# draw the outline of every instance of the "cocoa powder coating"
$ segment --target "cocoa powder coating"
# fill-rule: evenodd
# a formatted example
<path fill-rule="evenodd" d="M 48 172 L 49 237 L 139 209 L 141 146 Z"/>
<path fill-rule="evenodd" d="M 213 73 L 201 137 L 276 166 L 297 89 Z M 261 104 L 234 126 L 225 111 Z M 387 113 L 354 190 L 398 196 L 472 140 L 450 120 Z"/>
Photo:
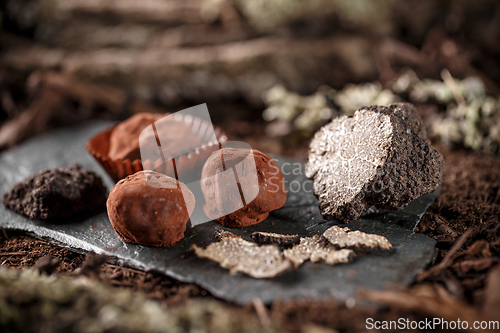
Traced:
<path fill-rule="evenodd" d="M 202 172 L 201 186 L 206 202 L 204 209 L 206 216 L 228 227 L 243 227 L 259 223 L 265 219 L 271 211 L 281 208 L 286 202 L 287 194 L 284 184 L 284 177 L 276 162 L 269 156 L 257 150 L 226 148 L 213 152 L 205 163 Z M 244 200 L 248 193 L 256 194 L 255 198 L 248 202 Z M 237 186 L 232 170 L 236 172 L 240 191 L 234 186 Z M 249 154 L 253 154 L 254 165 L 248 158 Z M 257 175 L 257 182 L 255 182 L 255 171 Z M 237 210 L 233 207 L 242 207 Z"/>
<path fill-rule="evenodd" d="M 110 220 L 116 232 L 126 242 L 152 246 L 171 246 L 183 238 L 187 223 L 195 205 L 195 198 L 191 191 L 182 183 L 175 179 L 156 172 L 147 170 L 138 172 L 119 181 L 112 189 L 107 201 L 107 209 Z"/>
<path fill-rule="evenodd" d="M 139 137 L 140 133 L 147 127 L 164 116 L 163 114 L 143 113 L 138 113 L 117 125 L 113 130 L 110 136 L 108 156 L 113 160 L 120 159 L 128 159 L 133 160 L 141 158 L 140 154 Z"/>
<path fill-rule="evenodd" d="M 108 155 L 112 160 L 121 159 L 119 160 L 128 159 L 132 161 L 141 159 L 141 149 L 139 139 L 142 132 L 149 126 L 154 123 L 156 132 L 158 139 L 153 131 L 148 131 L 145 136 L 142 143 L 142 152 L 149 156 L 155 156 L 160 159 L 158 151 L 158 143 L 157 138 L 161 143 L 161 148 L 166 159 L 178 156 L 195 149 L 203 143 L 194 132 L 192 127 L 181 121 L 177 121 L 169 118 L 163 119 L 166 115 L 164 114 L 142 113 L 138 113 L 117 125 L 113 130 L 110 136 L 109 151 Z"/>

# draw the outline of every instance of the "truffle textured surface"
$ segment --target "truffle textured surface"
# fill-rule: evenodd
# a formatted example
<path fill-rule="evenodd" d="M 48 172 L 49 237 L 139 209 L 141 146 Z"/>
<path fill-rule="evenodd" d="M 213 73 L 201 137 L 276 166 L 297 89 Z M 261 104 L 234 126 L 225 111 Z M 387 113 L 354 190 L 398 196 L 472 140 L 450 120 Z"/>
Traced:
<path fill-rule="evenodd" d="M 281 170 L 271 157 L 257 150 L 226 148 L 213 152 L 205 163 L 202 172 L 201 186 L 206 202 L 204 209 L 205 215 L 227 227 L 242 227 L 256 224 L 267 218 L 270 212 L 282 207 L 286 203 L 287 194 L 284 184 L 284 179 Z"/>
<path fill-rule="evenodd" d="M 162 119 L 167 115 L 163 114 L 143 113 L 138 113 L 117 125 L 113 130 L 110 137 L 110 146 L 108 156 L 112 159 L 129 159 L 133 161 L 137 159 L 141 160 L 141 149 L 139 141 L 140 134 L 150 125 L 155 123 L 155 129 L 161 143 L 161 147 L 166 159 L 184 154 L 187 151 L 193 150 L 201 145 L 201 141 L 193 131 L 192 127 L 185 124 L 184 122 L 171 119 Z M 159 160 L 157 139 L 153 131 L 149 131 L 142 142 L 143 150 L 142 152 L 148 156 L 157 156 Z"/>
<path fill-rule="evenodd" d="M 354 251 L 349 249 L 343 249 L 339 250 L 337 249 L 320 235 L 315 235 L 312 237 L 302 237 L 299 244 L 295 245 L 290 249 L 286 249 L 283 253 L 286 258 L 291 261 L 296 268 L 309 259 L 313 262 L 318 262 L 322 261 L 327 264 L 332 265 L 342 263 L 349 263 L 354 259 L 355 255 Z"/>
<path fill-rule="evenodd" d="M 295 244 L 299 243 L 300 239 L 299 235 L 288 235 L 273 233 L 256 231 L 251 234 L 251 237 L 254 242 L 258 244 L 274 244 L 283 246 Z"/>
<path fill-rule="evenodd" d="M 362 107 L 352 116 L 343 116 L 336 118 L 319 130 L 315 135 L 310 145 L 308 162 L 306 168 L 306 176 L 314 179 L 314 193 L 318 197 L 321 214 L 326 218 L 332 220 L 352 221 L 356 219 L 372 205 L 380 209 L 400 209 L 413 200 L 436 189 L 440 183 L 444 160 L 442 156 L 431 144 L 426 135 L 422 120 L 413 105 L 399 102 L 388 107 L 378 106 Z"/>
<path fill-rule="evenodd" d="M 175 179 L 156 172 L 147 170 L 138 172 L 119 181 L 112 189 L 107 201 L 107 209 L 110 220 L 115 230 L 122 239 L 127 242 L 151 246 L 171 246 L 184 237 L 186 226 L 195 204 L 194 194 L 182 183 Z"/>
<path fill-rule="evenodd" d="M 10 209 L 16 212 L 27 216 L 31 219 L 47 219 L 68 217 L 74 214 L 90 212 L 105 207 L 106 195 L 106 189 L 103 184 L 101 179 L 97 174 L 90 170 L 80 168 L 77 164 L 68 168 L 59 168 L 43 170 L 17 184 L 8 192 L 4 195 L 3 200 L 4 205 Z"/>
<path fill-rule="evenodd" d="M 108 156 L 112 159 L 128 159 L 133 160 L 142 158 L 140 157 L 139 134 L 147 127 L 164 116 L 163 114 L 143 113 L 137 113 L 119 124 L 114 128 L 110 136 L 109 149 Z"/>
<path fill-rule="evenodd" d="M 342 228 L 334 225 L 323 233 L 323 237 L 329 241 L 329 243 L 337 248 L 344 249 L 352 249 L 358 252 L 363 252 L 371 250 L 383 250 L 388 251 L 393 249 L 392 244 L 383 236 L 373 234 L 369 234 L 359 231 L 352 231 L 346 227 Z"/>
<path fill-rule="evenodd" d="M 193 249 L 198 257 L 206 258 L 219 263 L 222 268 L 229 269 L 231 274 L 241 272 L 255 278 L 271 278 L 279 275 L 292 269 L 292 265 L 290 261 L 285 259 L 277 245 L 264 245 L 260 246 L 254 243 L 247 241 L 228 232 L 223 232 L 218 235 L 221 241 L 210 244 L 205 250 L 193 244 Z"/>

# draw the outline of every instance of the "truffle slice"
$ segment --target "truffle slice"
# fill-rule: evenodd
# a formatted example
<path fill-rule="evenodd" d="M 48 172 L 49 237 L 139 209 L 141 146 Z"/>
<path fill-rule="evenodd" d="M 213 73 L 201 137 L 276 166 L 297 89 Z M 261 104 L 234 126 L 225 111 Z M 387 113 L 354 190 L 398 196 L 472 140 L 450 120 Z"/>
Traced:
<path fill-rule="evenodd" d="M 194 208 L 195 200 L 193 193 L 188 189 L 186 185 L 173 178 L 157 172 L 147 170 L 138 172 L 119 181 L 111 190 L 107 202 L 107 211 L 112 225 L 120 237 L 126 242 L 152 246 L 171 246 L 184 237 L 187 223 Z"/>
<path fill-rule="evenodd" d="M 294 246 L 290 249 L 286 249 L 283 253 L 285 257 L 292 262 L 295 268 L 299 267 L 304 262 L 308 260 L 315 262 L 323 261 L 327 264 L 332 265 L 342 263 L 348 263 L 352 261 L 355 256 L 354 250 L 346 249 L 337 250 L 333 245 L 328 243 L 321 235 L 315 235 L 312 237 L 306 237 L 300 238 L 300 243 Z"/>
<path fill-rule="evenodd" d="M 299 235 L 286 235 L 274 233 L 256 231 L 251 234 L 251 237 L 254 242 L 258 244 L 274 244 L 283 246 L 295 244 L 299 243 L 300 239 Z"/>
<path fill-rule="evenodd" d="M 228 232 L 219 234 L 221 241 L 213 243 L 204 249 L 194 245 L 192 247 L 196 255 L 202 258 L 206 258 L 219 263 L 222 268 L 229 269 L 231 274 L 241 272 L 255 278 L 272 278 L 292 269 L 291 262 L 283 257 L 283 255 L 276 245 L 267 245 L 259 246 L 255 243 L 249 242 Z"/>
<path fill-rule="evenodd" d="M 16 212 L 27 216 L 31 219 L 43 219 L 64 218 L 79 213 L 91 212 L 100 208 L 104 209 L 106 198 L 106 189 L 103 184 L 101 179 L 94 171 L 83 169 L 77 164 L 68 168 L 59 168 L 43 170 L 32 176 L 18 183 L 8 192 L 3 197 L 3 204 L 8 208 Z"/>
<path fill-rule="evenodd" d="M 348 227 L 341 228 L 337 226 L 333 226 L 323 233 L 323 237 L 329 241 L 334 247 L 342 249 L 352 249 L 356 251 L 365 252 L 369 250 L 383 250 L 388 251 L 393 249 L 392 244 L 383 236 L 373 234 L 369 234 L 359 231 L 351 231 Z"/>
<path fill-rule="evenodd" d="M 426 135 L 422 120 L 412 104 L 398 103 L 388 107 L 378 106 L 362 107 L 352 116 L 343 116 L 336 118 L 319 130 L 315 135 L 310 145 L 308 162 L 306 168 L 306 176 L 314 179 L 314 194 L 318 197 L 320 212 L 326 219 L 348 221 L 355 220 L 372 205 L 380 209 L 400 209 L 413 200 L 436 189 L 440 183 L 444 161 L 442 155 L 432 147 Z"/>
<path fill-rule="evenodd" d="M 259 223 L 269 216 L 269 212 L 282 207 L 286 203 L 287 194 L 284 184 L 284 177 L 276 162 L 269 156 L 257 150 L 245 149 L 224 148 L 213 153 L 205 163 L 202 172 L 201 186 L 206 202 L 203 210 L 207 216 L 227 227 L 243 227 Z"/>

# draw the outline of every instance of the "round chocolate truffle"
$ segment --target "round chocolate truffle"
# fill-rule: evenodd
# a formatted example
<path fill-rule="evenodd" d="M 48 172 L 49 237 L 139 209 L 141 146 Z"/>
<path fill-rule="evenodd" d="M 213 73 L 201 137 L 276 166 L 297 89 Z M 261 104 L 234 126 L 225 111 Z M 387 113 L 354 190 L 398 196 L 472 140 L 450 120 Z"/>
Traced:
<path fill-rule="evenodd" d="M 204 209 L 205 215 L 227 227 L 243 227 L 259 223 L 265 219 L 271 211 L 281 208 L 285 204 L 287 193 L 284 184 L 284 178 L 280 168 L 271 157 L 257 150 L 245 149 L 224 148 L 213 153 L 205 163 L 202 172 L 201 186 L 206 202 Z"/>
<path fill-rule="evenodd" d="M 108 155 L 112 160 L 121 159 L 128 159 L 133 160 L 141 158 L 140 153 L 139 140 L 139 136 L 144 129 L 156 121 L 166 116 L 162 114 L 144 113 L 138 113 L 117 125 L 113 130 L 110 136 L 109 149 Z"/>
<path fill-rule="evenodd" d="M 171 246 L 184 237 L 187 223 L 194 208 L 195 200 L 193 193 L 182 183 L 175 179 L 153 171 L 146 170 L 138 172 L 119 181 L 111 190 L 107 202 L 107 212 L 114 229 L 125 242 L 140 244 L 150 246 Z"/>

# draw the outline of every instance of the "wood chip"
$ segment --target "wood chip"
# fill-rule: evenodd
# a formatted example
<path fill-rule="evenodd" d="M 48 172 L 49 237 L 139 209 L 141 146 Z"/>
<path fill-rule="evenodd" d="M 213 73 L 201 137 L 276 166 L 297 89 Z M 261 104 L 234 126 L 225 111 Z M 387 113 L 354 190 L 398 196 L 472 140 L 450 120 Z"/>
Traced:
<path fill-rule="evenodd" d="M 254 242 L 258 244 L 275 244 L 284 246 L 288 245 L 297 244 L 300 242 L 300 237 L 297 235 L 288 235 L 273 233 L 256 231 L 251 234 L 251 237 Z"/>
<path fill-rule="evenodd" d="M 375 250 L 383 250 L 387 251 L 393 249 L 392 244 L 383 236 L 373 234 L 369 234 L 359 231 L 351 231 L 348 227 L 342 228 L 334 226 L 323 232 L 323 237 L 329 241 L 335 248 L 342 249 L 352 249 L 356 251 L 363 252 Z"/>
<path fill-rule="evenodd" d="M 261 246 L 238 237 L 231 236 L 231 232 L 224 233 L 219 233 L 221 240 L 211 244 L 205 249 L 199 247 L 195 245 L 192 247 L 196 255 L 201 258 L 206 258 L 218 262 L 221 267 L 229 270 L 231 274 L 241 272 L 255 278 L 272 278 L 292 269 L 292 263 L 284 257 L 277 245 L 265 245 Z"/>
<path fill-rule="evenodd" d="M 352 261 L 355 255 L 354 251 L 346 249 L 338 250 L 332 245 L 325 241 L 325 239 L 320 235 L 315 235 L 312 237 L 308 237 L 300 238 L 300 243 L 294 246 L 290 249 L 288 249 L 283 252 L 284 256 L 292 262 L 296 268 L 306 261 L 309 260 L 316 262 L 322 261 L 328 264 L 332 265 L 340 263 L 347 263 Z"/>

